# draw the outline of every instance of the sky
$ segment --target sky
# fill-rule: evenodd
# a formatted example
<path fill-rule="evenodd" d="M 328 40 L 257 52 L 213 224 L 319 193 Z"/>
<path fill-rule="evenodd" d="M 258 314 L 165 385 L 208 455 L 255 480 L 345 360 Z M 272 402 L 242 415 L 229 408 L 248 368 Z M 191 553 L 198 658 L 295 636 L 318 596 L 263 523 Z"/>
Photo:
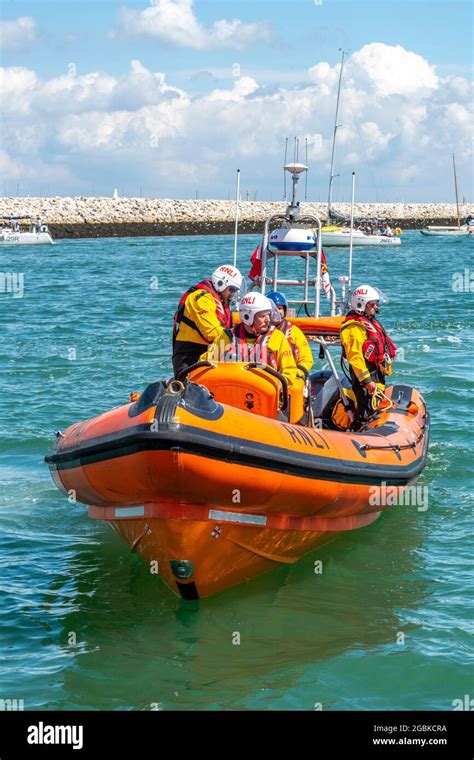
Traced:
<path fill-rule="evenodd" d="M 283 194 L 282 168 L 286 137 L 292 159 L 294 138 L 298 136 L 302 161 L 308 145 L 308 200 L 326 201 L 341 51 L 347 51 L 342 81 L 333 200 L 349 201 L 352 171 L 356 172 L 356 194 L 359 201 L 402 202 L 454 202 L 451 152 L 455 152 L 460 198 L 473 202 L 472 169 L 472 4 L 439 0 L 428 2 L 310 0 L 127 0 L 0 0 L 0 195 L 111 195 L 116 187 L 120 195 L 165 198 L 234 198 L 236 169 L 240 169 L 242 198 L 281 201 Z"/>

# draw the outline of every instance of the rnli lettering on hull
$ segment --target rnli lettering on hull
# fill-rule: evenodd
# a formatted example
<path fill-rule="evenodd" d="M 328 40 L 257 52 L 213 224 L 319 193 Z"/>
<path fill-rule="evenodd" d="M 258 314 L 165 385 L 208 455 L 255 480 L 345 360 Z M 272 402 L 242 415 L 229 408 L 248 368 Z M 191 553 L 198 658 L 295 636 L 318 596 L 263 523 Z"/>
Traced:
<path fill-rule="evenodd" d="M 297 429 L 291 425 L 282 424 L 282 427 L 287 431 L 294 443 L 325 450 L 329 449 L 329 446 L 322 436 L 314 430 L 310 430 L 306 428 Z"/>

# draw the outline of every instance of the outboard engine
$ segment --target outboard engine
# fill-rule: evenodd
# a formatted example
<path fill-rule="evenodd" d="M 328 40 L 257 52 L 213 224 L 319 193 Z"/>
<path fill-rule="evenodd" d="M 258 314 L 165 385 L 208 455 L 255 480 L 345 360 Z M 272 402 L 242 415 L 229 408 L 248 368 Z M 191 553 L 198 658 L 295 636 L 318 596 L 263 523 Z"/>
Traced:
<path fill-rule="evenodd" d="M 314 419 L 321 419 L 323 427 L 335 428 L 331 421 L 331 415 L 336 402 L 339 397 L 339 392 L 333 375 L 330 370 L 323 370 L 311 374 L 311 403 Z M 343 387 L 352 388 L 344 374 L 340 379 Z"/>

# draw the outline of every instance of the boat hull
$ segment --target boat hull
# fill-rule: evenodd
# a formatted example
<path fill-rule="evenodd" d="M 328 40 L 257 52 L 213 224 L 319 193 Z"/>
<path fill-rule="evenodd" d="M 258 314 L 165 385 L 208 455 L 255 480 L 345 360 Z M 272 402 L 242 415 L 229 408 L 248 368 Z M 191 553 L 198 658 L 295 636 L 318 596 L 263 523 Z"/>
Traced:
<path fill-rule="evenodd" d="M 363 527 L 377 519 L 379 513 L 344 519 L 339 522 L 339 531 L 335 531 L 336 521 L 321 520 L 321 530 L 311 530 L 271 528 L 250 524 L 251 516 L 244 514 L 236 517 L 249 520 L 249 524 L 233 522 L 237 514 L 209 508 L 201 521 L 195 518 L 200 506 L 189 505 L 185 516 L 184 510 L 178 518 L 168 516 L 172 511 L 176 515 L 176 508 L 169 509 L 159 504 L 150 504 L 143 507 L 145 513 L 168 515 L 167 517 L 123 518 L 118 519 L 104 518 L 104 512 L 97 508 L 89 508 L 89 515 L 93 518 L 107 520 L 116 533 L 145 561 L 151 573 L 158 574 L 174 593 L 185 599 L 198 599 L 217 593 L 237 584 L 250 580 L 283 565 L 293 564 L 310 551 L 334 539 L 338 532 Z"/>
<path fill-rule="evenodd" d="M 4 233 L 0 237 L 0 247 L 4 246 L 33 245 L 52 245 L 53 241 L 50 233 L 32 233 L 28 232 L 12 233 Z"/>
<path fill-rule="evenodd" d="M 296 562 L 302 555 L 344 531 L 360 528 L 373 522 L 388 505 L 375 497 L 383 484 L 404 488 L 414 482 L 425 465 L 428 445 L 428 415 L 420 394 L 407 386 L 394 386 L 388 393 L 398 400 L 395 412 L 383 413 L 375 427 L 364 434 L 311 429 L 264 417 L 214 401 L 204 387 L 190 382 L 182 395 L 170 395 L 159 382 L 149 387 L 138 401 L 69 427 L 58 439 L 54 452 L 46 458 L 56 485 L 72 499 L 88 504 L 90 517 L 107 521 L 171 588 L 183 598 L 200 598 L 265 573 L 278 565 Z"/>
<path fill-rule="evenodd" d="M 401 242 L 399 237 L 391 237 L 380 235 L 366 235 L 355 230 L 353 234 L 352 246 L 400 246 Z M 332 232 L 326 232 L 322 231 L 322 243 L 323 247 L 350 247 L 350 231 Z"/>
<path fill-rule="evenodd" d="M 459 238 L 463 238 L 473 234 L 473 231 L 466 229 L 464 230 L 456 228 L 424 228 L 420 230 L 421 234 L 428 236 L 440 237 Z"/>

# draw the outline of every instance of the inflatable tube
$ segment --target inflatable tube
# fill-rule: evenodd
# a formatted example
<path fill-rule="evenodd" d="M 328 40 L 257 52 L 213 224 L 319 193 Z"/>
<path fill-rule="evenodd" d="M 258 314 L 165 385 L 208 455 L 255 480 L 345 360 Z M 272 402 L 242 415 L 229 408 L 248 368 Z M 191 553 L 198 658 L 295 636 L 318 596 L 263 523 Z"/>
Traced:
<path fill-rule="evenodd" d="M 171 391 L 166 382 L 157 382 L 145 389 L 136 402 L 112 409 L 94 418 L 73 425 L 58 436 L 52 453 L 46 457 L 55 485 L 67 495 L 72 489 L 80 502 L 89 505 L 89 516 L 108 522 L 147 563 L 156 562 L 161 579 L 178 595 L 189 600 L 204 597 L 261 574 L 283 563 L 292 563 L 340 531 L 356 529 L 374 521 L 394 500 L 373 499 L 374 488 L 407 487 L 426 465 L 430 419 L 423 399 L 415 389 L 399 383 L 386 391 L 394 407 L 377 413 L 365 430 L 355 433 L 291 424 L 280 413 L 275 419 L 257 415 L 258 387 L 252 383 L 253 371 L 245 365 L 227 387 L 219 386 L 219 364 L 196 384 L 189 381 Z M 317 417 L 337 392 L 333 378 L 314 378 L 310 402 Z M 207 380 L 226 401 L 218 401 L 203 384 Z M 238 385 L 243 373 L 250 384 Z"/>
<path fill-rule="evenodd" d="M 306 335 L 321 336 L 339 336 L 340 330 L 344 316 L 323 316 L 318 318 L 312 317 L 288 317 L 289 321 L 301 329 Z M 240 319 L 238 312 L 233 312 L 233 318 L 234 324 L 240 324 Z"/>

